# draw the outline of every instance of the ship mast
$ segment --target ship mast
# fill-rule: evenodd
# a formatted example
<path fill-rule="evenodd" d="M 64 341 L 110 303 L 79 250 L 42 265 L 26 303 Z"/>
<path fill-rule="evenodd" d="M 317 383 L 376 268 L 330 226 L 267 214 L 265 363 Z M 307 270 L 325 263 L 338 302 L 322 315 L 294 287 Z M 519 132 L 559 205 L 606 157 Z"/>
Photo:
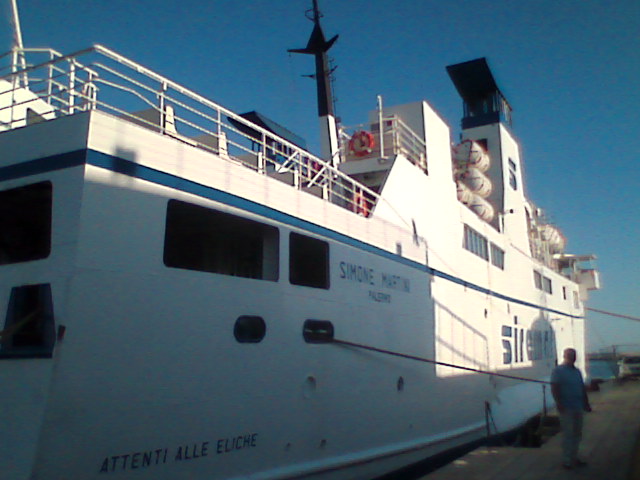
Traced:
<path fill-rule="evenodd" d="M 13 53 L 12 60 L 12 71 L 14 72 L 18 71 L 19 67 L 23 70 L 26 69 L 26 62 L 24 56 L 23 43 L 18 9 L 17 0 L 11 0 L 13 35 L 13 42 L 12 49 Z M 24 81 L 26 87 L 26 75 Z"/>
<path fill-rule="evenodd" d="M 321 150 L 323 158 L 330 159 L 335 166 L 339 161 L 339 153 L 337 127 L 334 112 L 329 63 L 327 53 L 338 38 L 338 34 L 326 41 L 320 22 L 321 14 L 318 8 L 318 0 L 313 0 L 313 8 L 307 12 L 313 13 L 311 19 L 315 24 L 306 47 L 301 49 L 289 49 L 288 52 L 314 55 L 316 70 L 314 77 L 316 81 L 317 91 L 318 114 L 320 118 L 321 136 Z"/>

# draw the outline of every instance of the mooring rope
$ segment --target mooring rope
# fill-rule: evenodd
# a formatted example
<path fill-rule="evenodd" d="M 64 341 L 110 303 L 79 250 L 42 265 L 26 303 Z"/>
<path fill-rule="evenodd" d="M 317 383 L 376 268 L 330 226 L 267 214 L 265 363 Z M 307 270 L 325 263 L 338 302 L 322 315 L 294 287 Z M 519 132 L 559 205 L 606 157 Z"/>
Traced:
<path fill-rule="evenodd" d="M 616 313 L 597 309 L 588 307 L 586 307 L 586 310 L 598 313 L 615 317 L 627 319 L 635 321 L 640 321 L 640 317 L 637 317 L 626 315 Z"/>
<path fill-rule="evenodd" d="M 363 349 L 389 355 L 437 365 L 444 366 L 477 373 L 494 376 L 542 384 L 550 384 L 550 382 L 546 381 L 499 373 L 448 363 L 422 357 L 402 353 L 380 348 L 344 340 L 334 338 L 329 341 L 338 344 Z"/>

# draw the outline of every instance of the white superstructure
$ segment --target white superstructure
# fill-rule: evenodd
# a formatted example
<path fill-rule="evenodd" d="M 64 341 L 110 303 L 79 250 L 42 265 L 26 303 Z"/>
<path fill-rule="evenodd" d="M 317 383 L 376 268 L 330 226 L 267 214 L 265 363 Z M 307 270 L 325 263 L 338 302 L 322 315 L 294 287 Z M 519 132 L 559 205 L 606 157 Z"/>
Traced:
<path fill-rule="evenodd" d="M 304 150 L 300 138 L 256 112 L 239 115 L 103 47 L 97 46 L 66 57 L 54 51 L 21 49 L 16 58 L 36 57 L 0 78 L 0 309 L 4 313 L 0 341 L 0 472 L 5 480 L 120 479 L 369 479 L 463 444 L 518 427 L 552 401 L 544 383 L 565 346 L 584 352 L 584 303 L 589 289 L 598 288 L 598 272 L 582 265 L 591 258 L 564 254 L 564 237 L 524 195 L 521 154 L 503 114 L 510 113 L 502 96 L 494 118 L 479 118 L 467 87 L 456 84 L 467 105 L 461 144 L 452 151 L 450 129 L 426 102 L 378 109 L 361 127 L 340 127 L 341 156 L 323 160 Z M 461 64 L 486 76 L 484 60 Z"/>

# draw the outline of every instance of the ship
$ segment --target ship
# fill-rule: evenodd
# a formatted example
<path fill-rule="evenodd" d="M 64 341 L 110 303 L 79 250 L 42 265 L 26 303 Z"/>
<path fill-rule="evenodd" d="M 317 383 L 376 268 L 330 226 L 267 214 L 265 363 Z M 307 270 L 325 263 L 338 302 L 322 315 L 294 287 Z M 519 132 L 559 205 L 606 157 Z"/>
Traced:
<path fill-rule="evenodd" d="M 512 107 L 501 92 L 485 57 L 451 65 L 446 70 L 464 105 L 460 140 L 452 143 L 451 129 L 427 101 L 378 108 L 363 115 L 361 125 L 343 126 L 334 113 L 327 53 L 338 37 L 325 38 L 316 0 L 309 14 L 314 26 L 306 47 L 291 50 L 315 59 L 321 154 L 309 153 L 304 139 L 261 112 L 237 113 L 99 44 L 67 55 L 48 48 L 30 49 L 17 42 L 5 56 L 0 81 L 0 347 L 1 420 L 0 469 L 5 480 L 120 479 L 370 479 L 516 429 L 554 404 L 546 382 L 566 346 L 585 352 L 585 302 L 600 283 L 593 256 L 567 253 L 564 233 L 525 195 L 522 158 L 511 122 Z"/>

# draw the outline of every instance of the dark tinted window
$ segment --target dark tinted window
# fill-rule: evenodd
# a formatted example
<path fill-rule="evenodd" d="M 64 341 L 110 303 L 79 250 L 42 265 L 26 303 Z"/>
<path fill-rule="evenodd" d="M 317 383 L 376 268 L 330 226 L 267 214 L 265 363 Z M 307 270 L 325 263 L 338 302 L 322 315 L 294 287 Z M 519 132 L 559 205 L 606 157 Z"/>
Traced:
<path fill-rule="evenodd" d="M 4 327 L 0 333 L 0 357 L 51 357 L 55 340 L 53 307 L 50 284 L 40 284 L 15 287 L 12 289 L 5 320 Z"/>
<path fill-rule="evenodd" d="M 289 277 L 292 284 L 325 289 L 329 289 L 329 247 L 327 242 L 295 233 L 290 233 L 290 268 Z"/>
<path fill-rule="evenodd" d="M 52 186 L 50 182 L 42 182 L 0 192 L 0 265 L 23 262 L 45 258 L 49 256 L 51 248 L 52 200 Z"/>
<path fill-rule="evenodd" d="M 279 264 L 279 233 L 277 228 L 244 218 L 199 206 L 171 199 L 168 204 L 165 235 L 164 264 L 170 267 L 202 271 L 249 278 L 277 281 Z"/>

